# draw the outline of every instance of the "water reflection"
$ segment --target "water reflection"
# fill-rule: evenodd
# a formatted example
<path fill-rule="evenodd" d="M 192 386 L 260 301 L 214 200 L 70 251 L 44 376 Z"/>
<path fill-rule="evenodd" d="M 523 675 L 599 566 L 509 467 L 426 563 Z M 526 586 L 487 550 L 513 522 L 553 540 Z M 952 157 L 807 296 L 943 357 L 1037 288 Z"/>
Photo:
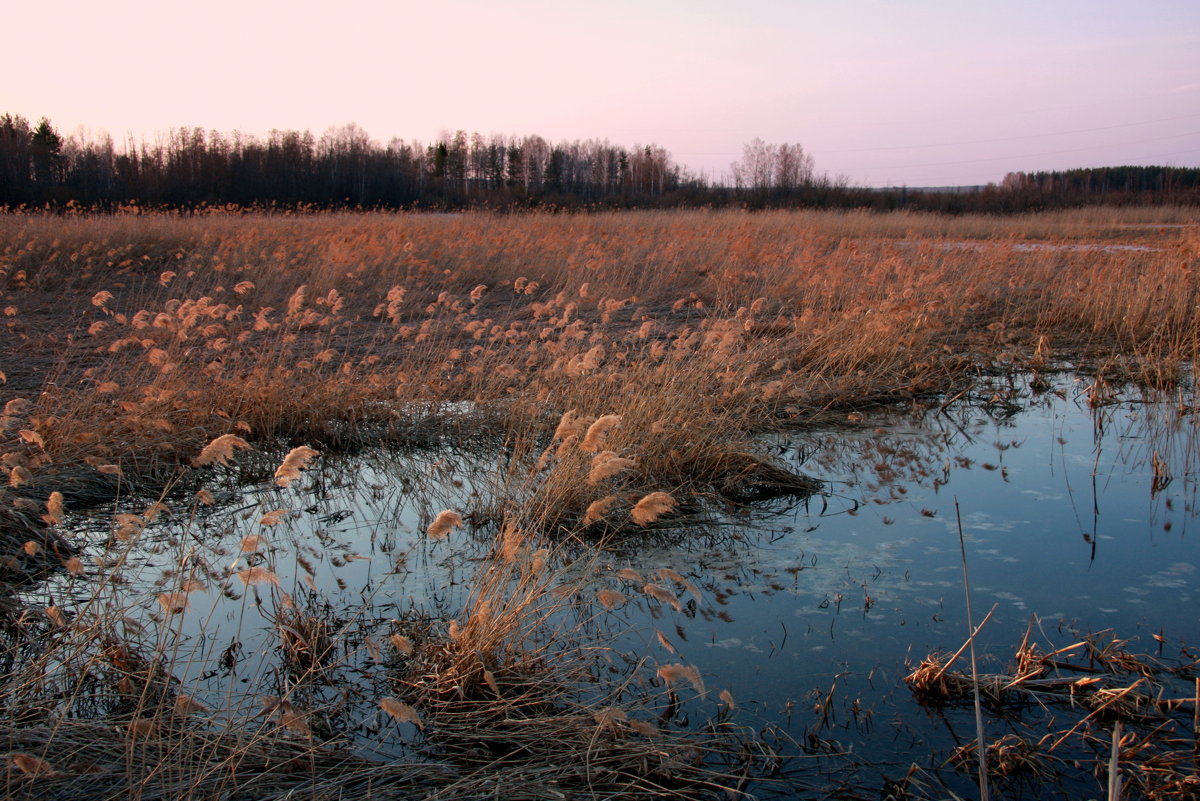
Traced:
<path fill-rule="evenodd" d="M 966 638 L 956 504 L 960 509 L 978 618 L 995 603 L 995 613 L 979 637 L 985 669 L 1000 670 L 1032 620 L 1043 647 L 1068 644 L 1080 632 L 1113 628 L 1151 653 L 1160 648 L 1151 635 L 1193 642 L 1200 629 L 1194 604 L 1200 551 L 1188 534 L 1196 510 L 1196 420 L 1189 410 L 1127 392 L 1123 401 L 1092 409 L 1082 383 L 1063 380 L 1049 393 L 1034 394 L 1023 386 L 1001 387 L 995 404 L 985 395 L 953 408 L 879 415 L 855 428 L 798 434 L 786 442 L 796 466 L 832 482 L 827 498 L 760 523 L 754 546 L 732 553 L 658 555 L 677 569 L 704 576 L 725 615 L 686 620 L 687 656 L 771 720 L 795 716 L 800 732 L 848 741 L 875 759 L 902 761 L 960 744 L 941 726 L 917 725 L 926 718 L 899 684 L 907 665 L 932 651 L 956 649 Z"/>
<path fill-rule="evenodd" d="M 577 566 L 595 574 L 581 600 L 598 636 L 622 652 L 699 667 L 713 704 L 724 689 L 744 712 L 789 729 L 807 748 L 833 750 L 850 747 L 874 764 L 936 763 L 971 733 L 956 733 L 947 720 L 930 720 L 901 683 L 908 666 L 933 651 L 954 650 L 966 637 L 958 531 L 961 518 L 977 610 L 996 609 L 979 639 L 985 669 L 999 669 L 1031 623 L 1047 651 L 1083 632 L 1112 628 L 1129 638 L 1195 639 L 1198 549 L 1188 534 L 1196 509 L 1197 422 L 1191 410 L 1126 391 L 1120 399 L 1093 409 L 1085 382 L 1063 378 L 1048 392 L 1033 392 L 1026 381 L 1001 382 L 944 408 L 883 410 L 851 425 L 768 440 L 796 470 L 827 480 L 827 492 L 786 508 L 732 510 L 713 532 L 655 540 Z M 369 748 L 398 754 L 404 743 L 383 741 L 374 701 L 387 694 L 388 660 L 380 648 L 400 620 L 444 629 L 469 599 L 471 579 L 495 532 L 484 527 L 476 539 L 465 529 L 438 543 L 422 534 L 438 510 L 486 507 L 496 464 L 448 449 L 400 455 L 373 453 L 314 472 L 287 490 L 269 484 L 217 487 L 224 503 L 211 509 L 200 505 L 148 530 L 143 546 L 129 555 L 126 580 L 165 595 L 193 576 L 204 587 L 187 591 L 188 614 L 171 614 L 152 596 L 128 614 L 169 644 L 180 681 L 198 701 L 215 708 L 252 707 L 268 694 L 341 709 L 340 728 Z M 280 637 L 300 638 L 303 657 L 281 658 Z M 313 661 L 328 657 L 342 667 L 314 681 Z M 603 588 L 617 594 L 608 609 L 591 601 Z M 246 580 L 257 567 L 270 572 L 269 583 Z M 336 643 L 337 654 L 324 654 L 322 642 Z"/>

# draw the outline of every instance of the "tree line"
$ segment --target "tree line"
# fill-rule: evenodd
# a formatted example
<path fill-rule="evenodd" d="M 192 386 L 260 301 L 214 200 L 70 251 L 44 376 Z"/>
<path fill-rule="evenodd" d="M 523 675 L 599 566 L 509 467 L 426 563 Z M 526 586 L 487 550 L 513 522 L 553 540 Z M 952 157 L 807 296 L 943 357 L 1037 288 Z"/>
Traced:
<path fill-rule="evenodd" d="M 1033 197 L 1041 196 L 1055 198 L 1067 204 L 1090 200 L 1112 203 L 1129 203 L 1141 198 L 1179 199 L 1184 202 L 1196 202 L 1200 197 L 1200 168 L 1157 166 L 1116 166 L 1026 173 L 1013 172 L 1006 175 L 1002 183 L 1003 188 L 1014 195 Z"/>
<path fill-rule="evenodd" d="M 1200 200 L 1200 170 L 1185 168 L 1109 168 L 1052 173 L 1011 173 L 1002 183 L 970 191 L 872 190 L 816 173 L 812 157 L 798 144 L 773 144 L 756 139 L 744 146 L 742 155 L 719 180 L 691 174 L 658 145 L 627 147 L 596 139 L 551 143 L 539 136 L 484 135 L 462 131 L 444 134 L 431 143 L 395 139 L 379 144 L 353 123 L 316 136 L 309 131 L 275 130 L 263 137 L 190 128 L 173 129 L 149 141 L 124 141 L 119 148 L 110 136 L 61 135 L 45 117 L 34 126 L 22 116 L 0 115 L 0 207 L 112 209 L 132 205 L 156 208 L 193 209 L 208 206 L 311 208 L 422 208 L 435 209 L 549 207 L 790 206 L 967 211 L 1019 211 L 1098 202 L 1193 203 Z"/>
<path fill-rule="evenodd" d="M 194 207 L 204 205 L 354 207 L 459 207 L 525 204 L 633 204 L 673 198 L 695 181 L 657 144 L 627 148 L 596 140 L 550 143 L 539 136 L 489 136 L 458 131 L 430 144 L 394 139 L 380 146 L 355 124 L 331 130 L 318 137 L 307 131 L 273 130 L 265 138 L 193 128 L 174 129 L 150 141 L 128 142 L 118 149 L 110 136 L 63 138 L 45 118 L 33 127 L 23 117 L 0 116 L 0 204 L 10 206 L 74 203 L 92 208 L 136 203 L 145 206 Z"/>

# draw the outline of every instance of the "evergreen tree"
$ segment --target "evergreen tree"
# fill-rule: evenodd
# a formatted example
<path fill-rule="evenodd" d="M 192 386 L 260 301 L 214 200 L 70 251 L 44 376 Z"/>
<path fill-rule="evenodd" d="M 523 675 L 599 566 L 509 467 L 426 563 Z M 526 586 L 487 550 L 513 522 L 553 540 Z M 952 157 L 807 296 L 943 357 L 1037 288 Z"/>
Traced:
<path fill-rule="evenodd" d="M 63 140 L 54 129 L 48 119 L 43 117 L 33 132 L 30 141 L 30 152 L 32 160 L 33 176 L 37 191 L 42 199 L 49 199 L 49 190 L 62 183 L 64 160 L 62 153 Z"/>

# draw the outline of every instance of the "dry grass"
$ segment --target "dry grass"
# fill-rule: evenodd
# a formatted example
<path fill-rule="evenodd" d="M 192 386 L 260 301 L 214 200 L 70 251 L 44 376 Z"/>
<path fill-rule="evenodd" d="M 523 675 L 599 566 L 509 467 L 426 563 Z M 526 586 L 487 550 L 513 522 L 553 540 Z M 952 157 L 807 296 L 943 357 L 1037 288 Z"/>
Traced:
<path fill-rule="evenodd" d="M 443 628 L 401 623 L 403 630 L 393 658 L 392 694 L 380 704 L 395 720 L 423 731 L 429 743 L 469 772 L 500 764 L 521 766 L 532 775 L 555 764 L 554 787 L 567 795 L 585 791 L 598 797 L 693 797 L 736 786 L 761 773 L 773 756 L 751 732 L 720 720 L 702 732 L 676 727 L 666 711 L 679 702 L 672 687 L 652 690 L 653 663 L 639 661 L 620 681 L 598 684 L 595 678 L 610 671 L 610 651 L 586 631 L 592 630 L 590 604 L 577 602 L 588 572 L 575 563 L 568 575 L 554 570 L 558 555 L 510 524 L 499 532 L 488 565 L 475 579 L 473 592 L 461 615 Z"/>
<path fill-rule="evenodd" d="M 1197 696 L 1191 692 L 1200 660 L 1192 650 L 1183 646 L 1176 661 L 1132 652 L 1109 631 L 1088 635 L 1077 642 L 1046 653 L 1027 635 L 1017 648 L 1010 672 L 978 676 L 978 692 L 991 709 L 1020 729 L 987 744 L 989 775 L 1001 783 L 1024 782 L 1043 787 L 1057 784 L 1077 770 L 1089 770 L 1103 782 L 1108 780 L 1113 764 L 1119 765 L 1124 785 L 1146 798 L 1194 798 L 1200 787 L 1194 776 L 1197 730 L 1195 726 Z M 976 689 L 971 675 L 949 669 L 948 658 L 931 654 L 905 679 L 918 701 L 926 706 L 972 705 Z M 978 745 L 977 739 L 953 752 L 951 762 L 965 773 L 974 767 Z M 1031 714 L 1028 723 L 1019 715 L 1022 710 L 1044 710 L 1050 726 L 1043 726 L 1041 715 Z"/>
<path fill-rule="evenodd" d="M 773 765 L 774 754 L 719 715 L 709 731 L 664 724 L 679 703 L 708 703 L 702 677 L 689 665 L 637 663 L 615 680 L 596 669 L 596 608 L 619 608 L 627 596 L 558 571 L 564 548 L 634 539 L 701 518 L 715 505 L 813 493 L 820 483 L 790 472 L 752 445 L 755 432 L 850 414 L 864 405 L 965 391 L 978 371 L 1028 366 L 1047 371 L 1065 359 L 1096 366 L 1095 400 L 1104 402 L 1104 380 L 1129 377 L 1189 397 L 1196 356 L 1200 233 L 1180 210 L 1077 212 L 1010 219 L 826 213 L 667 212 L 576 216 L 414 215 L 0 216 L 1 401 L 0 580 L 32 582 L 63 571 L 73 604 L 32 606 L 0 593 L 7 794 L 17 797 L 76 790 L 81 777 L 94 777 L 95 797 L 328 797 L 396 792 L 415 797 L 549 797 L 568 790 L 594 797 L 687 797 L 736 788 Z M 495 530 L 492 552 L 472 581 L 473 594 L 451 622 L 358 635 L 319 605 L 297 603 L 277 577 L 262 533 L 247 536 L 233 565 L 176 542 L 178 571 L 150 597 L 130 597 L 129 559 L 165 501 L 193 512 L 233 476 L 290 485 L 318 456 L 368 446 L 438 444 L 491 459 L 472 509 L 446 510 L 429 521 L 427 541 Z M 177 675 L 181 617 L 198 613 L 199 586 L 266 614 L 280 659 L 277 693 L 263 706 L 198 710 Z M 388 683 L 365 696 L 375 721 L 420 744 L 421 759 L 386 765 L 348 754 L 343 737 L 351 721 L 328 696 L 345 669 L 385 663 Z M 121 500 L 105 544 L 83 558 L 59 529 L 72 513 Z M 669 575 L 622 578 L 653 603 L 679 608 L 688 581 Z M 1041 765 L 1035 753 L 1004 742 L 996 752 L 1003 766 Z M 955 693 L 955 673 L 932 667 L 937 692 Z M 262 528 L 284 521 L 288 512 L 263 510 Z M 133 625 L 146 608 L 155 610 L 153 631 Z M 1143 702 L 1126 693 L 1105 706 Z"/>
<path fill-rule="evenodd" d="M 70 469 L 154 485 L 219 435 L 333 448 L 443 436 L 478 437 L 482 431 L 537 438 L 569 408 L 589 417 L 621 416 L 620 439 L 655 457 L 637 462 L 641 473 L 664 471 L 644 489 L 671 491 L 680 472 L 671 462 L 711 462 L 715 455 L 696 453 L 694 430 L 713 430 L 737 451 L 737 434 L 834 409 L 948 390 L 963 383 L 972 368 L 1090 358 L 1108 371 L 1163 385 L 1178 381 L 1195 358 L 1199 235 L 1193 227 L 1146 227 L 1145 212 L 1093 212 L 1007 219 L 861 214 L 685 212 L 575 216 L 404 215 L 48 217 L 0 217 L 0 279 L 8 346 L 0 352 L 4 399 L 25 401 L 3 415 L 5 465 L 14 483 L 37 485 L 47 474 Z"/>

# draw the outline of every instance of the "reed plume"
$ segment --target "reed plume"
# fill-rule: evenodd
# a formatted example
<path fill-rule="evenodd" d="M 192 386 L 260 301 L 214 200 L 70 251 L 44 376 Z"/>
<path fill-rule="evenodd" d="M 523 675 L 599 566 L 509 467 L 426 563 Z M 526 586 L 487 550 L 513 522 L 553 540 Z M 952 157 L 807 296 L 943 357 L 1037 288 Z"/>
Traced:
<path fill-rule="evenodd" d="M 236 573 L 243 583 L 248 586 L 261 583 L 268 583 L 278 587 L 280 584 L 278 576 L 270 570 L 260 566 L 246 568 L 241 570 Z"/>
<path fill-rule="evenodd" d="M 609 431 L 620 426 L 622 422 L 621 416 L 616 414 L 607 414 L 602 416 L 590 425 L 580 446 L 584 451 L 591 452 L 599 451 L 603 448 L 605 439 Z"/>
<path fill-rule="evenodd" d="M 697 668 L 693 666 L 676 663 L 672 664 L 662 665 L 657 669 L 657 674 L 669 687 L 683 680 L 689 681 L 699 694 L 703 695 L 706 691 L 703 681 Z"/>
<path fill-rule="evenodd" d="M 594 457 L 587 479 L 588 485 L 593 486 L 626 470 L 636 466 L 636 462 L 630 459 L 619 457 L 611 451 L 603 451 Z"/>
<path fill-rule="evenodd" d="M 646 583 L 642 589 L 643 593 L 653 598 L 663 604 L 670 605 L 676 611 L 682 611 L 682 605 L 679 599 L 671 592 L 662 586 L 650 583 Z"/>
<path fill-rule="evenodd" d="M 15 488 L 32 481 L 33 477 L 31 472 L 23 466 L 17 465 L 12 468 L 10 472 L 9 482 L 9 486 Z"/>
<path fill-rule="evenodd" d="M 318 455 L 318 451 L 306 446 L 299 446 L 290 451 L 275 472 L 275 482 L 278 486 L 285 487 L 290 486 L 291 482 L 300 477 L 300 471 L 307 468 L 312 459 Z"/>
<path fill-rule="evenodd" d="M 241 540 L 239 550 L 243 553 L 254 553 L 260 550 L 266 543 L 265 538 L 259 535 L 248 535 Z"/>
<path fill-rule="evenodd" d="M 591 423 L 591 418 L 582 417 L 578 415 L 574 408 L 563 413 L 552 437 L 553 441 L 564 440 L 573 435 L 576 435 L 582 431 Z"/>
<path fill-rule="evenodd" d="M 24 398 L 14 398 L 6 403 L 3 414 L 7 417 L 12 416 L 19 416 L 25 413 L 32 405 L 28 399 Z"/>
<path fill-rule="evenodd" d="M 400 722 L 405 722 L 414 724 L 420 729 L 424 729 L 424 723 L 419 714 L 414 708 L 407 704 L 394 698 L 387 697 L 380 700 L 379 705 L 388 715 Z"/>
<path fill-rule="evenodd" d="M 603 518 L 610 508 L 618 501 L 618 497 L 614 495 L 608 495 L 591 503 L 587 508 L 583 520 L 584 525 L 596 522 Z"/>
<path fill-rule="evenodd" d="M 58 525 L 62 520 L 64 512 L 64 499 L 61 491 L 52 491 L 49 497 L 46 505 L 47 511 L 43 518 L 46 523 L 50 525 Z"/>
<path fill-rule="evenodd" d="M 611 610 L 626 603 L 627 599 L 622 593 L 610 589 L 604 588 L 596 592 L 596 598 L 606 609 Z"/>
<path fill-rule="evenodd" d="M 607 706 L 598 710 L 593 714 L 593 718 L 598 726 L 602 729 L 613 731 L 620 731 L 620 724 L 628 725 L 630 716 L 622 709 L 615 706 Z"/>
<path fill-rule="evenodd" d="M 460 514 L 451 510 L 443 510 L 435 518 L 427 530 L 427 534 L 431 539 L 438 540 L 446 538 L 453 529 L 462 525 L 463 520 Z"/>
<path fill-rule="evenodd" d="M 675 508 L 676 502 L 674 498 L 666 492 L 656 491 L 645 496 L 634 506 L 630 513 L 631 518 L 639 525 L 645 526 L 657 520 L 661 515 L 669 513 Z"/>
<path fill-rule="evenodd" d="M 284 521 L 291 512 L 289 509 L 277 509 L 265 513 L 259 520 L 260 525 L 267 526 L 274 526 Z"/>
<path fill-rule="evenodd" d="M 192 462 L 193 467 L 201 467 L 213 464 L 220 464 L 224 466 L 229 466 L 229 460 L 237 449 L 251 449 L 250 444 L 240 437 L 232 434 L 225 434 L 216 438 L 203 448 L 200 453 Z"/>
<path fill-rule="evenodd" d="M 42 758 L 33 755 L 22 753 L 13 753 L 8 756 L 9 761 L 23 773 L 28 776 L 36 777 L 54 775 L 56 771 L 50 762 Z"/>

